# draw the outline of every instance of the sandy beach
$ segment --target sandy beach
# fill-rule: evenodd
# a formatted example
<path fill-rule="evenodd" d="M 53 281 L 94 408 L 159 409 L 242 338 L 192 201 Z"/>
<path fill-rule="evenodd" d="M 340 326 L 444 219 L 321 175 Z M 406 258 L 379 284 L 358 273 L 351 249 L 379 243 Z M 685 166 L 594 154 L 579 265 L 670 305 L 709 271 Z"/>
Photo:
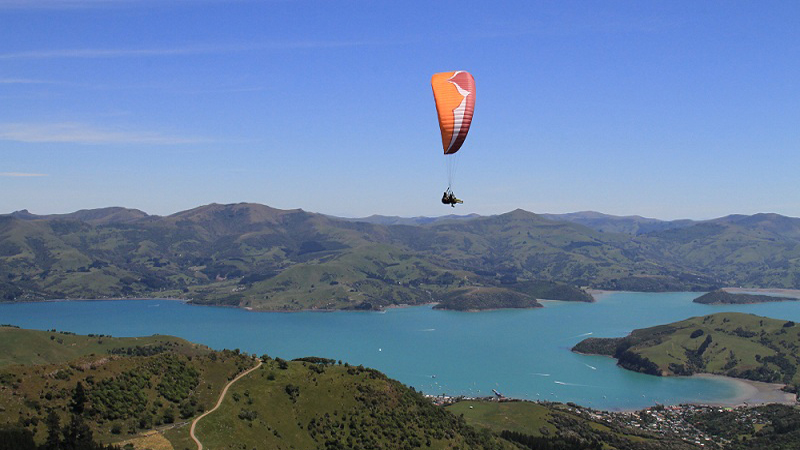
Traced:
<path fill-rule="evenodd" d="M 692 377 L 705 378 L 712 378 L 724 380 L 736 384 L 739 395 L 732 399 L 726 402 L 698 403 L 723 406 L 754 406 L 772 403 L 791 404 L 797 404 L 794 394 L 782 391 L 783 384 L 759 382 L 710 374 L 697 374 Z"/>
<path fill-rule="evenodd" d="M 591 289 L 586 289 L 587 293 L 592 296 L 592 297 L 595 302 L 601 299 L 603 296 L 617 292 L 625 292 L 623 291 L 611 291 L 607 290 Z"/>

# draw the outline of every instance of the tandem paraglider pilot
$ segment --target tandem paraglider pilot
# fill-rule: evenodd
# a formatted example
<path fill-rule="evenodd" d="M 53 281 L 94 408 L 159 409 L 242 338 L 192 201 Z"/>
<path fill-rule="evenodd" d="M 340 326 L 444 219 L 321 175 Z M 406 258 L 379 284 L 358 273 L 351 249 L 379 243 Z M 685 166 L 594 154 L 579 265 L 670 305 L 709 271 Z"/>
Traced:
<path fill-rule="evenodd" d="M 443 204 L 450 204 L 452 208 L 456 206 L 454 205 L 458 203 L 463 203 L 463 201 L 455 197 L 454 193 L 449 189 L 444 192 L 441 202 L 442 201 Z"/>
<path fill-rule="evenodd" d="M 475 81 L 472 75 L 465 71 L 439 72 L 432 76 L 431 83 L 440 127 L 442 143 L 448 174 L 448 188 L 444 193 L 441 202 L 453 206 L 464 201 L 455 197 L 451 189 L 455 172 L 457 153 L 465 140 L 473 118 L 475 99 Z"/>

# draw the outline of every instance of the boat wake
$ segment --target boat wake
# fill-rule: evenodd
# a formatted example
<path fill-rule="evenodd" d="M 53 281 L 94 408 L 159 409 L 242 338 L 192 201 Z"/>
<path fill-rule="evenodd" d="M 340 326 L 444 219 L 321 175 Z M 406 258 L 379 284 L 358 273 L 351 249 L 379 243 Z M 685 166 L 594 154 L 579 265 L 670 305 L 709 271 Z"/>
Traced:
<path fill-rule="evenodd" d="M 568 386 L 587 387 L 593 387 L 585 384 L 569 383 L 555 380 L 554 383 L 556 384 Z"/>

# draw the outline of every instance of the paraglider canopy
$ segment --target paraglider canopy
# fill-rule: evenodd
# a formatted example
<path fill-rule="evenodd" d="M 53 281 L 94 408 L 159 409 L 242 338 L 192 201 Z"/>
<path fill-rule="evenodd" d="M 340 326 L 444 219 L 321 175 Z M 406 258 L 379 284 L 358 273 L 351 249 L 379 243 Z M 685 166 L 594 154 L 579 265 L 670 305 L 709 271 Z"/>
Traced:
<path fill-rule="evenodd" d="M 456 168 L 456 154 L 463 144 L 472 122 L 475 100 L 475 82 L 473 76 L 465 71 L 452 71 L 433 74 L 431 81 L 438 117 L 448 176 L 448 187 L 443 196 L 442 203 L 454 206 L 458 203 L 464 202 L 456 198 L 451 189 Z"/>
<path fill-rule="evenodd" d="M 475 101 L 475 82 L 473 76 L 465 71 L 456 71 L 433 74 L 431 81 L 439 122 L 444 153 L 449 154 L 456 153 L 461 147 L 468 133 L 472 120 Z"/>

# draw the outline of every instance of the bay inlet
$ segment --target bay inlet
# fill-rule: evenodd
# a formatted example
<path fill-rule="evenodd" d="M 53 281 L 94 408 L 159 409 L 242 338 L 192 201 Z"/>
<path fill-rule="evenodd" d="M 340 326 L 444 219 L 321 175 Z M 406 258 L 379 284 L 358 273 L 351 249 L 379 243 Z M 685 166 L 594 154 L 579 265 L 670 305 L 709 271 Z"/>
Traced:
<path fill-rule="evenodd" d="M 528 310 L 500 310 L 470 313 L 435 310 L 428 306 L 391 309 L 383 312 L 311 312 L 281 313 L 251 312 L 239 309 L 189 305 L 183 302 L 162 300 L 74 301 L 0 304 L 0 323 L 35 329 L 54 329 L 82 334 L 107 334 L 118 336 L 174 335 L 217 349 L 228 348 L 289 359 L 305 356 L 320 356 L 376 368 L 424 393 L 489 397 L 494 389 L 509 397 L 574 403 L 599 409 L 613 410 L 642 408 L 659 403 L 734 403 L 742 397 L 742 384 L 723 377 L 656 377 L 620 369 L 613 358 L 572 353 L 569 348 L 586 337 L 619 337 L 637 329 L 724 311 L 735 311 L 800 322 L 800 304 L 789 302 L 740 305 L 700 305 L 691 301 L 701 293 L 638 293 L 618 292 L 599 294 L 595 303 L 545 302 L 545 307 Z"/>

